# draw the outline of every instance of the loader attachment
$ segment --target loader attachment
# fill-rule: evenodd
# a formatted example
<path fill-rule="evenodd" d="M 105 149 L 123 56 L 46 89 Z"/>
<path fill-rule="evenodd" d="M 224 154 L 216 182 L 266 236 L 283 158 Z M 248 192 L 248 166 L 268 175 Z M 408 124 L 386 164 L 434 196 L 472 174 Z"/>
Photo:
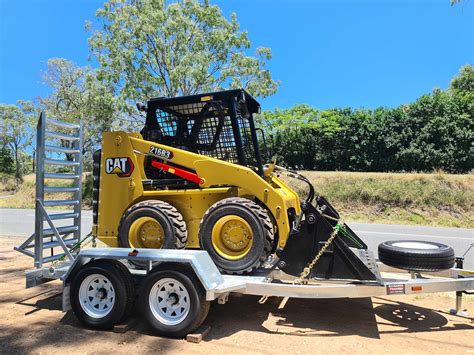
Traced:
<path fill-rule="evenodd" d="M 338 228 L 336 237 L 311 270 L 309 277 L 324 279 L 346 279 L 370 281 L 376 281 L 379 277 L 373 258 L 367 249 L 366 245 L 345 223 L 342 228 L 336 227 L 340 217 L 336 211 L 323 197 L 319 197 L 316 202 L 316 206 L 308 204 L 302 206 L 304 217 L 299 225 L 292 229 L 285 248 L 279 253 L 280 260 L 278 265 L 281 270 L 290 275 L 300 276 L 304 269 L 310 264 L 333 233 L 334 228 Z"/>

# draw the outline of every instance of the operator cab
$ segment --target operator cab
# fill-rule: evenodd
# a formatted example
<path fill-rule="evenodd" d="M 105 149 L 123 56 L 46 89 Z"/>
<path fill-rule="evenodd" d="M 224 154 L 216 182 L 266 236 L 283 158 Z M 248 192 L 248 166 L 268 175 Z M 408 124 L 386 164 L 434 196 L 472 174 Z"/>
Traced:
<path fill-rule="evenodd" d="M 168 98 L 155 98 L 148 101 L 146 108 L 146 121 L 141 133 L 144 139 L 177 148 L 208 156 L 252 168 L 263 175 L 263 168 L 254 121 L 253 114 L 260 113 L 260 105 L 252 96 L 242 89 L 236 89 L 196 95 Z M 146 168 L 147 176 L 154 173 Z M 148 161 L 145 166 L 149 165 Z"/>

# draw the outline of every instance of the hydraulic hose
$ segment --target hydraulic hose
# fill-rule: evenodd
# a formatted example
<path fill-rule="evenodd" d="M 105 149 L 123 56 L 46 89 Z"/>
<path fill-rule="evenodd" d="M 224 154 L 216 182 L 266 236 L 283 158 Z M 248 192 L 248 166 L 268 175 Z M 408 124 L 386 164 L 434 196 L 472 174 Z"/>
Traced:
<path fill-rule="evenodd" d="M 306 198 L 305 202 L 311 205 L 316 195 L 316 193 L 314 187 L 309 180 L 309 179 L 295 171 L 276 165 L 274 167 L 274 171 L 280 171 L 285 172 L 288 176 L 299 180 L 304 182 L 308 185 L 309 189 L 307 198 Z"/>

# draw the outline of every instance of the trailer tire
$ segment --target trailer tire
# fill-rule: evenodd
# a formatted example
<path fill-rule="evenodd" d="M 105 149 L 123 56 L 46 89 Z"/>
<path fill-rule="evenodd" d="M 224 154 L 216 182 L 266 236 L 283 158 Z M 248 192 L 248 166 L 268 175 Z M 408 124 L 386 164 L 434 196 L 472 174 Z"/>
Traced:
<path fill-rule="evenodd" d="M 395 241 L 387 241 L 379 244 L 378 251 L 378 257 L 381 262 L 387 265 L 401 269 L 413 271 L 434 271 L 450 269 L 455 265 L 455 255 L 454 250 L 450 247 L 440 243 L 432 242 L 409 240 L 397 240 Z"/>
<path fill-rule="evenodd" d="M 205 291 L 196 279 L 195 276 L 190 273 L 171 270 L 160 270 L 151 273 L 145 280 L 142 288 L 140 291 L 140 301 L 142 313 L 150 326 L 160 335 L 177 338 L 181 338 L 201 325 L 207 316 L 210 306 L 210 302 L 205 300 Z"/>
<path fill-rule="evenodd" d="M 124 314 L 121 320 L 124 320 L 130 316 L 134 307 L 136 298 L 136 291 L 134 278 L 127 268 L 123 263 L 116 260 L 110 260 L 111 264 L 118 270 L 119 276 L 123 283 L 126 289 L 126 294 L 127 298 L 126 303 Z M 98 263 L 102 260 L 97 260 Z"/>
<path fill-rule="evenodd" d="M 135 295 L 133 279 L 127 269 L 119 261 L 103 260 L 97 260 L 89 263 L 80 270 L 73 279 L 71 285 L 71 306 L 74 313 L 79 320 L 88 327 L 99 329 L 109 329 L 121 321 L 129 315 L 133 307 Z"/>

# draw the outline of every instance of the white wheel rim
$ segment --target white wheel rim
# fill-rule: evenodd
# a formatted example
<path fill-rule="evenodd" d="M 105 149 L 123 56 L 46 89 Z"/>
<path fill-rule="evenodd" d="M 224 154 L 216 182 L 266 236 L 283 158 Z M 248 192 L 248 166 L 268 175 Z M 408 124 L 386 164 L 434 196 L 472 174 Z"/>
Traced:
<path fill-rule="evenodd" d="M 111 311 L 115 303 L 115 290 L 110 280 L 102 274 L 91 274 L 82 281 L 79 291 L 79 301 L 82 308 L 87 315 L 93 318 L 102 318 L 108 315 Z"/>
<path fill-rule="evenodd" d="M 436 245 L 432 245 L 434 244 L 420 242 L 410 241 L 406 241 L 402 242 L 397 242 L 392 244 L 392 246 L 400 248 L 418 249 L 429 250 L 438 249 L 440 248 Z"/>
<path fill-rule="evenodd" d="M 161 323 L 165 325 L 176 325 L 181 323 L 188 315 L 190 308 L 190 299 L 189 294 L 185 286 L 180 282 L 172 278 L 164 278 L 157 281 L 150 290 L 149 297 L 149 306 L 154 317 Z"/>

